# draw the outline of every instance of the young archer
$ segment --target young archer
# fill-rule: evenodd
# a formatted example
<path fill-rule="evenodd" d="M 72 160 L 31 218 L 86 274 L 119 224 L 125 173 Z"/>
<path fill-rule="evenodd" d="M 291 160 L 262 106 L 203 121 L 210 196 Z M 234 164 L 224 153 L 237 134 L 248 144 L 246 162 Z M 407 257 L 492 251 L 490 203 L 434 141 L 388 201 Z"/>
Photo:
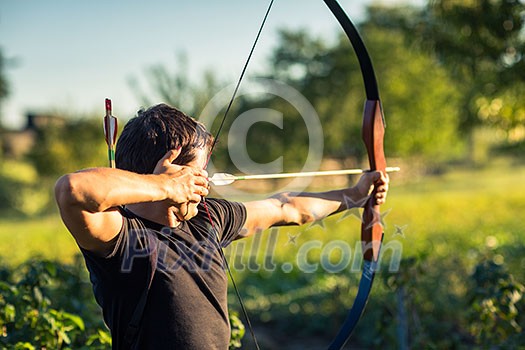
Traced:
<path fill-rule="evenodd" d="M 274 226 L 291 225 L 302 225 L 348 209 L 348 203 L 364 203 L 375 187 L 375 200 L 379 205 L 385 203 L 388 187 L 388 176 L 379 172 L 364 173 L 354 187 L 318 193 L 279 193 L 267 199 L 242 203 L 219 199 L 206 198 L 206 206 L 201 199 L 208 195 L 208 174 L 204 169 L 213 138 L 203 125 L 176 109 L 163 103 L 139 112 L 123 129 L 116 148 L 116 168 L 98 168 L 86 169 L 62 176 L 56 183 L 55 194 L 63 222 L 76 241 L 85 259 L 96 299 L 102 308 L 105 321 L 111 331 L 113 349 L 227 349 L 230 337 L 227 301 L 227 279 L 220 250 L 234 240 L 249 236 Z M 137 330 L 130 333 L 130 322 L 134 320 L 137 306 L 145 294 L 146 298 Z"/>

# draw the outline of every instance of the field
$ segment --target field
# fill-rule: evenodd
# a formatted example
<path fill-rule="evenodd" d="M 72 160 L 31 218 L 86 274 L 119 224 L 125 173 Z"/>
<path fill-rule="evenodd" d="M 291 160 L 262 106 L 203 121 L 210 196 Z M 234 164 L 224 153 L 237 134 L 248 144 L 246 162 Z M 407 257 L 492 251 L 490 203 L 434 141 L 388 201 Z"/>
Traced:
<path fill-rule="evenodd" d="M 501 344 L 505 336 L 497 332 L 498 324 L 486 324 L 476 301 L 480 289 L 484 299 L 481 303 L 492 303 L 490 292 L 503 299 L 501 290 L 493 290 L 480 279 L 503 280 L 507 275 L 500 271 L 507 271 L 513 276 L 508 279 L 524 284 L 525 280 L 525 232 L 523 225 L 525 206 L 525 167 L 516 167 L 506 164 L 500 168 L 469 170 L 456 169 L 443 175 L 423 178 L 397 186 L 394 176 L 387 203 L 383 207 L 385 230 L 385 247 L 394 247 L 401 251 L 402 261 L 398 271 L 389 269 L 394 258 L 393 250 L 386 252 L 367 310 L 356 331 L 357 344 L 366 348 L 401 348 L 400 338 L 407 337 L 407 342 L 415 347 L 424 345 L 447 349 L 457 346 L 454 339 L 464 337 L 464 333 L 480 333 L 485 325 L 494 334 L 493 343 Z M 271 325 L 274 348 L 281 342 L 288 344 L 287 348 L 323 348 L 334 335 L 350 307 L 357 289 L 359 274 L 353 259 L 345 265 L 340 253 L 345 250 L 358 256 L 360 223 L 356 216 L 339 215 L 320 223 L 296 229 L 287 228 L 276 231 L 277 240 L 272 260 L 277 268 L 272 272 L 264 271 L 265 253 L 258 255 L 255 269 L 238 273 L 248 307 L 264 325 Z M 330 261 L 307 273 L 300 267 L 301 249 L 317 240 L 321 241 L 308 250 L 307 268 L 320 261 Z M 484 265 L 492 262 L 496 267 L 483 269 L 488 275 L 480 277 L 474 272 Z M 470 348 L 476 342 L 473 335 L 457 341 Z M 247 243 L 243 250 L 249 256 L 253 250 Z M 263 239 L 259 246 L 265 250 L 269 243 Z M 507 302 L 500 300 L 504 309 L 512 309 Z M 399 320 L 399 313 L 408 313 L 405 320 Z M 249 266 L 250 260 L 245 258 L 241 267 Z M 239 302 L 233 297 L 230 303 L 236 306 Z M 339 273 L 340 262 L 346 268 Z M 288 273 L 290 264 L 295 268 Z"/>
<path fill-rule="evenodd" d="M 480 248 L 486 245 L 521 245 L 525 240 L 525 233 L 522 226 L 525 209 L 525 167 L 513 167 L 509 165 L 503 169 L 462 170 L 449 172 L 445 175 L 421 178 L 413 182 L 396 185 L 395 175 L 392 175 L 392 183 L 387 204 L 383 206 L 385 229 L 385 242 L 392 238 L 401 239 L 406 243 L 403 247 L 404 255 L 412 255 L 432 247 L 434 254 L 464 254 L 471 248 Z M 23 220 L 5 218 L 0 221 L 0 256 L 4 263 L 16 265 L 35 255 L 64 262 L 70 262 L 78 251 L 74 241 L 68 233 L 57 215 L 48 217 Z M 359 222 L 354 212 L 345 217 L 337 216 L 309 226 L 295 229 L 289 228 L 279 230 L 276 257 L 280 260 L 289 260 L 286 256 L 289 249 L 285 248 L 290 236 L 297 235 L 301 237 L 295 243 L 313 238 L 320 239 L 324 238 L 345 240 L 351 243 L 359 238 Z M 251 246 L 254 242 L 246 242 L 246 246 Z M 267 243 L 264 237 L 261 243 Z"/>
<path fill-rule="evenodd" d="M 364 348 L 397 348 L 401 337 L 406 337 L 413 346 L 433 342 L 434 348 L 446 348 L 457 343 L 471 344 L 476 338 L 441 340 L 455 334 L 468 334 L 479 320 L 472 318 L 472 292 L 474 267 L 487 260 L 513 275 L 513 280 L 522 284 L 525 280 L 525 232 L 523 228 L 525 205 L 525 167 L 504 163 L 496 167 L 481 169 L 455 169 L 444 174 L 397 183 L 393 175 L 388 201 L 382 208 L 385 233 L 386 252 L 366 313 L 359 326 L 356 342 Z M 240 242 L 226 250 L 241 293 L 255 324 L 255 332 L 260 334 L 265 349 L 279 348 L 279 342 L 286 341 L 289 347 L 312 348 L 324 347 L 334 334 L 351 305 L 359 276 L 359 244 L 360 221 L 355 210 L 346 215 L 338 215 L 305 227 L 274 230 L 266 233 L 258 240 Z M 32 257 L 38 256 L 66 263 L 71 263 L 79 250 L 57 216 L 20 221 L 7 219 L 0 220 L 0 257 L 4 265 L 15 266 Z M 238 302 L 232 293 L 230 305 L 238 310 Z M 398 317 L 402 310 L 410 315 L 404 320 Z M 396 271 L 396 256 L 401 257 L 400 265 Z M 247 332 L 246 343 L 250 342 Z"/>

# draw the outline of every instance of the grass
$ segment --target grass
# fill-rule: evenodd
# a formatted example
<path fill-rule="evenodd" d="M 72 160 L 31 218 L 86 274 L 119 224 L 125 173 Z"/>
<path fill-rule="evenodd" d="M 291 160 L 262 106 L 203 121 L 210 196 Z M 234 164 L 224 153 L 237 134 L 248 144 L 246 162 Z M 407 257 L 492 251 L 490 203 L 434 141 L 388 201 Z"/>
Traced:
<path fill-rule="evenodd" d="M 0 257 L 3 263 L 14 267 L 32 257 L 39 256 L 48 259 L 56 260 L 67 263 L 72 262 L 75 254 L 80 252 L 79 251 L 74 240 L 62 223 L 58 215 L 41 218 L 21 219 L 4 219 L 0 221 Z"/>
<path fill-rule="evenodd" d="M 403 256 L 417 256 L 426 253 L 436 257 L 454 254 L 467 256 L 471 250 L 497 249 L 502 246 L 522 246 L 525 241 L 525 232 L 522 227 L 525 204 L 525 166 L 503 172 L 497 169 L 471 170 L 457 170 L 444 175 L 424 178 L 416 182 L 396 186 L 395 177 L 392 178 L 392 184 L 387 203 L 383 207 L 385 230 L 385 243 L 396 241 L 401 243 L 403 250 Z M 321 240 L 323 247 L 335 240 L 341 240 L 348 243 L 351 249 L 360 237 L 360 221 L 355 215 L 345 216 L 340 214 L 316 224 L 297 228 L 280 228 L 277 234 L 274 257 L 279 262 L 292 262 L 301 246 L 312 240 Z M 259 255 L 265 255 L 269 234 L 260 241 Z M 245 254 L 251 254 L 253 242 L 240 243 Z M 508 259 L 520 259 L 512 256 Z"/>
<path fill-rule="evenodd" d="M 403 255 L 417 255 L 424 251 L 431 251 L 432 255 L 465 254 L 472 248 L 495 247 L 503 245 L 523 245 L 525 234 L 522 226 L 525 207 L 525 166 L 503 171 L 499 169 L 458 170 L 439 176 L 423 178 L 413 182 L 397 186 L 394 174 L 387 204 L 383 207 L 385 227 L 385 242 L 397 240 L 403 243 Z M 72 261 L 79 250 L 57 215 L 47 217 L 18 220 L 8 218 L 0 220 L 0 256 L 4 263 L 14 266 L 35 255 L 64 262 Z M 275 261 L 292 261 L 301 244 L 313 240 L 321 240 L 325 244 L 331 240 L 342 240 L 348 242 L 350 247 L 354 249 L 354 242 L 359 240 L 360 225 L 357 217 L 353 215 L 345 217 L 338 215 L 313 225 L 297 228 L 282 228 L 277 231 L 274 255 Z M 250 255 L 253 244 L 260 244 L 259 255 L 267 252 L 270 234 L 266 234 L 260 242 L 248 241 L 241 243 L 243 252 Z"/>

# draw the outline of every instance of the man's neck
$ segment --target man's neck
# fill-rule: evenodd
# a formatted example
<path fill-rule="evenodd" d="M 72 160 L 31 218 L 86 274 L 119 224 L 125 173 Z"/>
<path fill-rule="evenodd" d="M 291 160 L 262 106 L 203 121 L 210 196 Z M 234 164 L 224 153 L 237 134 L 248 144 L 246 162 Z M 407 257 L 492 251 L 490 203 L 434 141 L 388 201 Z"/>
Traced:
<path fill-rule="evenodd" d="M 170 207 L 166 207 L 164 204 L 159 202 L 160 203 L 142 203 L 127 205 L 126 208 L 136 215 L 148 220 L 152 221 L 167 227 L 177 227 L 180 223 L 173 211 Z"/>

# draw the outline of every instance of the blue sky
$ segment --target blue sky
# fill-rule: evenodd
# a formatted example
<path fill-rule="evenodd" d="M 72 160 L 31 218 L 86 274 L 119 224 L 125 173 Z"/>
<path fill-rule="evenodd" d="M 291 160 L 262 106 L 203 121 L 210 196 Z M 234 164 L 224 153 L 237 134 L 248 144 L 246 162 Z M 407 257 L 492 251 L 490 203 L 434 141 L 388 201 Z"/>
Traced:
<path fill-rule="evenodd" d="M 230 83 L 236 81 L 270 0 L 183 1 L 153 0 L 144 1 L 132 0 L 0 0 L 0 46 L 4 54 L 17 63 L 7 67 L 6 73 L 11 86 L 11 95 L 1 108 L 5 126 L 16 128 L 23 125 L 25 113 L 53 110 L 69 111 L 73 114 L 104 113 L 104 98 L 109 97 L 113 100 L 114 114 L 127 120 L 140 106 L 128 82 L 129 77 L 144 78 L 144 69 L 155 64 L 162 64 L 176 71 L 177 54 L 184 51 L 189 61 L 190 78 L 198 80 L 203 69 L 213 69 L 220 78 Z M 294 28 L 307 28 L 312 32 L 331 39 L 339 29 L 334 18 L 321 0 L 276 0 L 247 73 L 263 70 L 265 60 L 276 43 L 276 30 L 283 27 Z M 423 0 L 339 0 L 350 17 L 357 20 L 363 16 L 366 5 L 373 3 L 409 3 L 421 5 Z"/>

